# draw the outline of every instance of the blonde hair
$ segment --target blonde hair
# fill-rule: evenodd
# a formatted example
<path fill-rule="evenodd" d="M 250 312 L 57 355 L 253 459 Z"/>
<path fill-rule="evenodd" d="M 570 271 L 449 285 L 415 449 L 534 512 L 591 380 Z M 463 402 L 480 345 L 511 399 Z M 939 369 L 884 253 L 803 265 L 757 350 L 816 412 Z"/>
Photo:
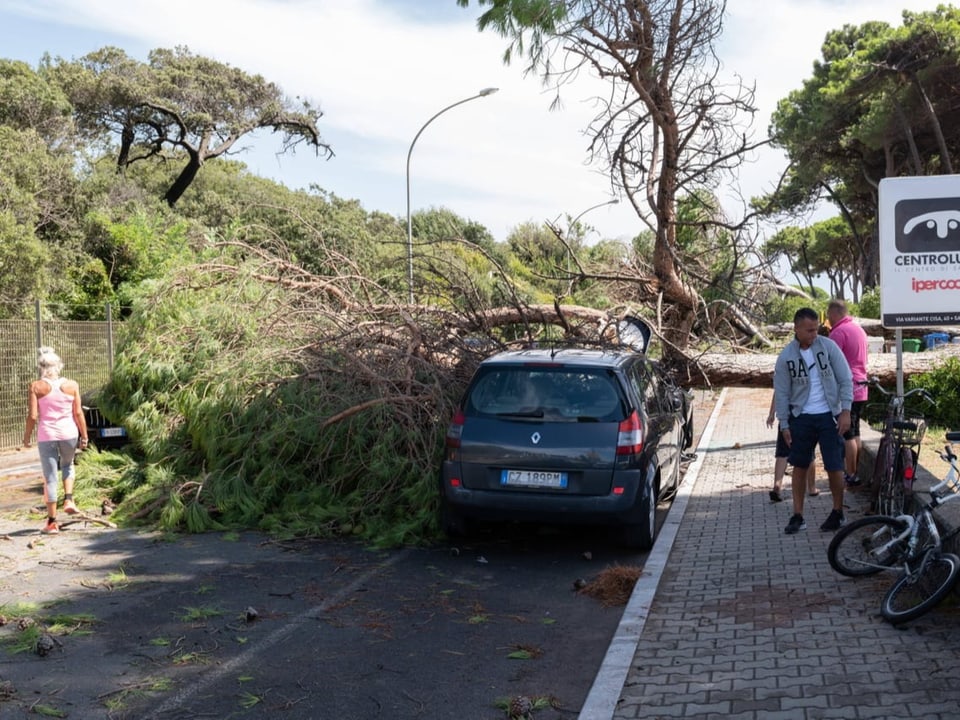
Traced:
<path fill-rule="evenodd" d="M 64 365 L 61 359 L 56 353 L 52 347 L 45 346 L 38 349 L 38 353 L 37 368 L 42 378 L 58 378 Z"/>

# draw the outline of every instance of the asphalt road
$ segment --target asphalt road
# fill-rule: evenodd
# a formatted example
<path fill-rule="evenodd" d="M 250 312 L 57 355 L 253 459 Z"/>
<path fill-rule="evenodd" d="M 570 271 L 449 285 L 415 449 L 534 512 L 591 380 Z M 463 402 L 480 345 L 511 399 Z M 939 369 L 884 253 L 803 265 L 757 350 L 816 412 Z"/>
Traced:
<path fill-rule="evenodd" d="M 71 718 L 228 718 L 482 720 L 506 717 L 505 702 L 520 695 L 552 703 L 532 715 L 539 720 L 576 719 L 623 612 L 575 590 L 578 579 L 589 582 L 611 565 L 642 566 L 645 555 L 623 550 L 604 532 L 569 529 L 496 527 L 464 543 L 376 552 L 355 543 L 307 541 L 280 544 L 256 533 L 173 536 L 73 525 L 51 538 L 37 534 L 41 518 L 8 511 L 0 514 L 0 613 L 12 618 L 0 631 L 0 639 L 24 636 L 13 619 L 25 614 L 48 626 L 57 615 L 66 630 L 45 658 L 28 649 L 15 655 L 0 649 L 0 718 L 17 718 L 47 708 Z M 25 490 L 7 491 L 8 476 L 0 476 L 3 506 Z M 702 402 L 696 429 L 701 430 L 713 403 Z"/>

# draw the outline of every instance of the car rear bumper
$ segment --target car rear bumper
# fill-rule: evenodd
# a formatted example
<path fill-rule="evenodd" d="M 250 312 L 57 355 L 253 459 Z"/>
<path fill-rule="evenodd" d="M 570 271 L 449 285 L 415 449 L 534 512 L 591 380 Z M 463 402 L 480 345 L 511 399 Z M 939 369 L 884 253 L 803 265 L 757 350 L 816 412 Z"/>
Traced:
<path fill-rule="evenodd" d="M 479 490 L 451 486 L 448 481 L 449 475 L 444 471 L 442 492 L 445 500 L 451 508 L 463 516 L 478 520 L 543 522 L 567 524 L 632 523 L 642 517 L 640 488 L 647 484 L 641 482 L 641 473 L 638 469 L 616 478 L 616 485 L 624 488 L 623 494 L 589 495 L 578 495 L 559 492 L 547 492 L 520 490 Z M 644 490 L 643 495 L 647 495 L 650 490 Z"/>

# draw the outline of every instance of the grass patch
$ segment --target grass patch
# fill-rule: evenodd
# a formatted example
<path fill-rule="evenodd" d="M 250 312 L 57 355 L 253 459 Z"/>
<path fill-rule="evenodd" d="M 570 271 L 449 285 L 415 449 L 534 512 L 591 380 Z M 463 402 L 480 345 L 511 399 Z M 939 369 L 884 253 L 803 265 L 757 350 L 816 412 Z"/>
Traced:
<path fill-rule="evenodd" d="M 112 712 L 119 712 L 125 709 L 131 699 L 144 698 L 149 693 L 166 692 L 173 688 L 173 681 L 167 678 L 149 678 L 99 696 L 105 708 Z"/>
<path fill-rule="evenodd" d="M 189 607 L 181 608 L 185 611 L 178 618 L 183 622 L 198 622 L 220 616 L 224 613 L 218 608 L 200 606 L 202 607 Z"/>
<path fill-rule="evenodd" d="M 56 613 L 44 616 L 42 607 L 32 603 L 15 603 L 0 606 L 0 625 L 5 626 L 4 634 L 0 636 L 0 643 L 9 654 L 35 651 L 38 639 L 44 634 L 55 636 L 79 636 L 91 634 L 91 627 L 97 620 L 95 616 L 86 613 L 70 614 Z"/>
<path fill-rule="evenodd" d="M 194 652 L 185 652 L 177 654 L 173 657 L 173 665 L 205 665 L 209 663 L 207 653 L 196 651 Z"/>
<path fill-rule="evenodd" d="M 535 659 L 541 657 L 543 653 L 542 649 L 538 647 L 529 645 L 516 644 L 512 646 L 513 650 L 507 655 L 507 659 L 526 660 Z"/>
<path fill-rule="evenodd" d="M 127 574 L 125 566 L 122 563 L 115 571 L 108 574 L 106 580 L 107 583 L 111 589 L 123 589 L 129 586 L 132 582 Z"/>
<path fill-rule="evenodd" d="M 246 692 L 241 694 L 239 703 L 242 708 L 247 709 L 251 709 L 262 702 L 263 698 L 252 693 Z"/>
<path fill-rule="evenodd" d="M 57 708 L 51 706 L 39 704 L 35 704 L 30 706 L 31 713 L 46 717 L 61 718 L 68 718 L 68 713 Z"/>

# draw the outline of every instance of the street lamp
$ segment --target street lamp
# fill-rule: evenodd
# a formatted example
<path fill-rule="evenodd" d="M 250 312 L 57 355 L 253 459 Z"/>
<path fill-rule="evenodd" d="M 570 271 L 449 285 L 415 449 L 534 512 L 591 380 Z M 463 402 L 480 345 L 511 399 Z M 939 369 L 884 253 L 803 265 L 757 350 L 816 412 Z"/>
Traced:
<path fill-rule="evenodd" d="M 569 235 L 569 229 L 575 226 L 578 220 L 586 214 L 591 211 L 607 205 L 614 205 L 619 203 L 619 198 L 613 198 L 613 199 L 591 206 L 581 212 L 569 223 L 568 230 Z"/>
<path fill-rule="evenodd" d="M 407 227 L 407 254 L 408 276 L 408 300 L 411 306 L 414 302 L 413 281 L 413 251 L 411 205 L 410 200 L 410 161 L 414 146 L 420 136 L 430 123 L 442 114 L 453 108 L 470 101 L 493 94 L 498 91 L 498 88 L 484 88 L 477 94 L 454 103 L 445 107 L 436 113 L 423 124 L 414 137 L 408 151 L 406 165 L 406 205 Z"/>
<path fill-rule="evenodd" d="M 570 246 L 570 238 L 569 238 L 571 229 L 575 227 L 580 218 L 581 218 L 590 211 L 609 205 L 614 205 L 619 203 L 619 198 L 612 198 L 612 199 L 589 207 L 580 213 L 568 224 L 567 235 L 567 248 L 568 252 L 567 263 L 567 273 L 570 274 L 571 270 L 570 265 L 572 252 Z"/>

